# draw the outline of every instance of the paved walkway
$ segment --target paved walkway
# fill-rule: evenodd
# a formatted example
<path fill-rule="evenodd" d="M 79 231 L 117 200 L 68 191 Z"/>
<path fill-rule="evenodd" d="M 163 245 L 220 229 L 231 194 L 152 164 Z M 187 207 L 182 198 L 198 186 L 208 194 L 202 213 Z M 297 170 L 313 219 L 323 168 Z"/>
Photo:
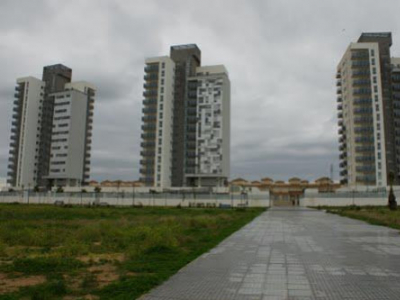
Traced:
<path fill-rule="evenodd" d="M 369 225 L 362 222 L 314 210 L 302 208 L 277 208 L 268 211 L 228 238 L 210 252 L 202 256 L 185 267 L 163 284 L 142 298 L 148 300 L 177 300 L 250 299 L 254 300 L 307 299 L 354 299 L 367 300 L 400 299 L 400 236 L 398 231 L 378 226 Z"/>

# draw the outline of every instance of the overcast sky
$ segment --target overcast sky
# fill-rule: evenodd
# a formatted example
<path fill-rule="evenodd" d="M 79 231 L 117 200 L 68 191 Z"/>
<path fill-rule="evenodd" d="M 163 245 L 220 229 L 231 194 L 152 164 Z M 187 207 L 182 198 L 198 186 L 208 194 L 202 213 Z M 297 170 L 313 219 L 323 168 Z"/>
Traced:
<path fill-rule="evenodd" d="M 254 180 L 267 176 L 277 180 L 285 180 L 294 176 L 312 180 L 322 176 L 329 176 L 330 164 L 334 164 L 335 180 L 338 180 L 338 155 L 335 83 L 335 68 L 349 43 L 356 40 L 363 31 L 393 31 L 392 56 L 400 56 L 400 19 L 400 1 L 396 0 L 345 0 L 328 1 L 314 0 L 224 1 L 210 0 L 108 1 L 96 0 L 62 1 L 54 0 L 41 1 L 0 0 L 0 177 L 6 177 L 11 125 L 12 104 L 16 78 L 30 75 L 40 78 L 43 65 L 62 63 L 73 69 L 73 81 L 86 80 L 96 85 L 98 90 L 95 106 L 92 155 L 91 178 L 97 180 L 111 179 L 138 180 L 144 58 L 153 56 L 168 55 L 170 45 L 196 43 L 202 50 L 202 65 L 224 64 L 229 72 L 231 83 L 231 178 L 241 177 Z"/>

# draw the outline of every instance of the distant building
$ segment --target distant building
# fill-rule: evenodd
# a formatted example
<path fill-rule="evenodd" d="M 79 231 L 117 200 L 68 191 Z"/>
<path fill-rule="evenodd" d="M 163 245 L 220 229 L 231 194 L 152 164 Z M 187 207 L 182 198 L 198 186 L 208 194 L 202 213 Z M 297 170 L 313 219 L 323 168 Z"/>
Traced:
<path fill-rule="evenodd" d="M 357 43 L 351 43 L 342 58 L 337 68 L 337 91 L 340 152 L 340 162 L 342 182 L 353 186 L 358 185 L 386 186 L 388 182 L 388 173 L 393 172 L 397 183 L 399 182 L 400 158 L 400 71 L 399 59 L 390 58 L 390 48 L 392 44 L 392 33 L 363 33 Z"/>
<path fill-rule="evenodd" d="M 224 66 L 213 66 L 201 67 L 201 52 L 196 45 L 171 46 L 171 53 L 170 57 L 165 56 L 146 59 L 143 110 L 143 116 L 141 154 L 141 181 L 148 186 L 166 188 L 172 187 L 193 186 L 204 187 L 225 185 L 229 176 L 230 168 L 230 85 L 228 73 Z"/>
<path fill-rule="evenodd" d="M 274 205 L 291 205 L 296 202 L 298 202 L 301 196 L 303 196 L 306 189 L 317 189 L 319 193 L 330 193 L 334 192 L 342 186 L 338 183 L 334 183 L 329 177 L 322 177 L 312 182 L 295 177 L 293 177 L 286 182 L 281 180 L 275 181 L 270 178 L 263 178 L 259 181 L 254 181 L 250 182 L 242 178 L 232 180 L 229 184 L 231 187 L 231 191 L 244 191 L 255 188 L 264 191 L 268 190 L 270 194 L 270 199 L 273 201 Z"/>
<path fill-rule="evenodd" d="M 91 84 L 83 82 L 71 83 L 72 70 L 59 64 L 51 66 L 44 67 L 43 81 L 33 77 L 25 77 L 17 80 L 17 84 L 14 103 L 9 165 L 8 180 L 11 186 L 22 188 L 32 188 L 36 186 L 48 186 L 49 184 L 65 186 L 76 186 L 83 185 L 88 181 L 90 172 L 90 152 L 95 88 Z"/>

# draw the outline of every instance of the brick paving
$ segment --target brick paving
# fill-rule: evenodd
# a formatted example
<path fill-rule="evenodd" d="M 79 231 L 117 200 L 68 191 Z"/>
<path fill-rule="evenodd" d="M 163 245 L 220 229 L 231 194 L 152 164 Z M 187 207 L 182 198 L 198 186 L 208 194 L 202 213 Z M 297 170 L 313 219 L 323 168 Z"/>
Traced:
<path fill-rule="evenodd" d="M 400 299 L 400 236 L 399 231 L 379 226 L 369 225 L 363 222 L 346 218 L 307 208 L 282 208 L 276 207 L 266 212 L 249 224 L 225 240 L 218 246 L 186 266 L 164 283 L 140 299 L 147 300 L 212 300 L 223 299 L 246 300 L 280 300 L 284 299 L 303 300 L 353 299 L 366 300 Z"/>

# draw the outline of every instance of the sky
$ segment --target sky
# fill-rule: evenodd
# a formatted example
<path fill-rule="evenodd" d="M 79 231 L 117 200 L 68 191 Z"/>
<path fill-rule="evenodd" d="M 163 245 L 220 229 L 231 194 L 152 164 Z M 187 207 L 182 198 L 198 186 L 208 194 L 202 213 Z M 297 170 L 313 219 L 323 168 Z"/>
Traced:
<path fill-rule="evenodd" d="M 169 55 L 170 45 L 196 43 L 202 52 L 202 65 L 224 64 L 228 70 L 231 82 L 231 179 L 240 177 L 252 180 L 268 177 L 278 180 L 286 180 L 294 176 L 310 180 L 330 175 L 330 166 L 333 165 L 334 180 L 339 180 L 338 144 L 335 77 L 336 66 L 350 42 L 355 42 L 362 32 L 392 31 L 393 37 L 392 56 L 400 56 L 400 17 L 400 1 L 344 0 L 327 1 L 315 0 L 201 0 L 129 0 L 68 0 L 1 0 L 0 8 L 0 177 L 6 177 L 10 135 L 13 96 L 17 78 L 28 76 L 41 78 L 42 66 L 61 63 L 73 69 L 73 81 L 87 80 L 97 87 L 94 117 L 91 173 L 91 180 L 135 180 L 139 179 L 140 140 L 144 61 L 147 57 Z"/>

